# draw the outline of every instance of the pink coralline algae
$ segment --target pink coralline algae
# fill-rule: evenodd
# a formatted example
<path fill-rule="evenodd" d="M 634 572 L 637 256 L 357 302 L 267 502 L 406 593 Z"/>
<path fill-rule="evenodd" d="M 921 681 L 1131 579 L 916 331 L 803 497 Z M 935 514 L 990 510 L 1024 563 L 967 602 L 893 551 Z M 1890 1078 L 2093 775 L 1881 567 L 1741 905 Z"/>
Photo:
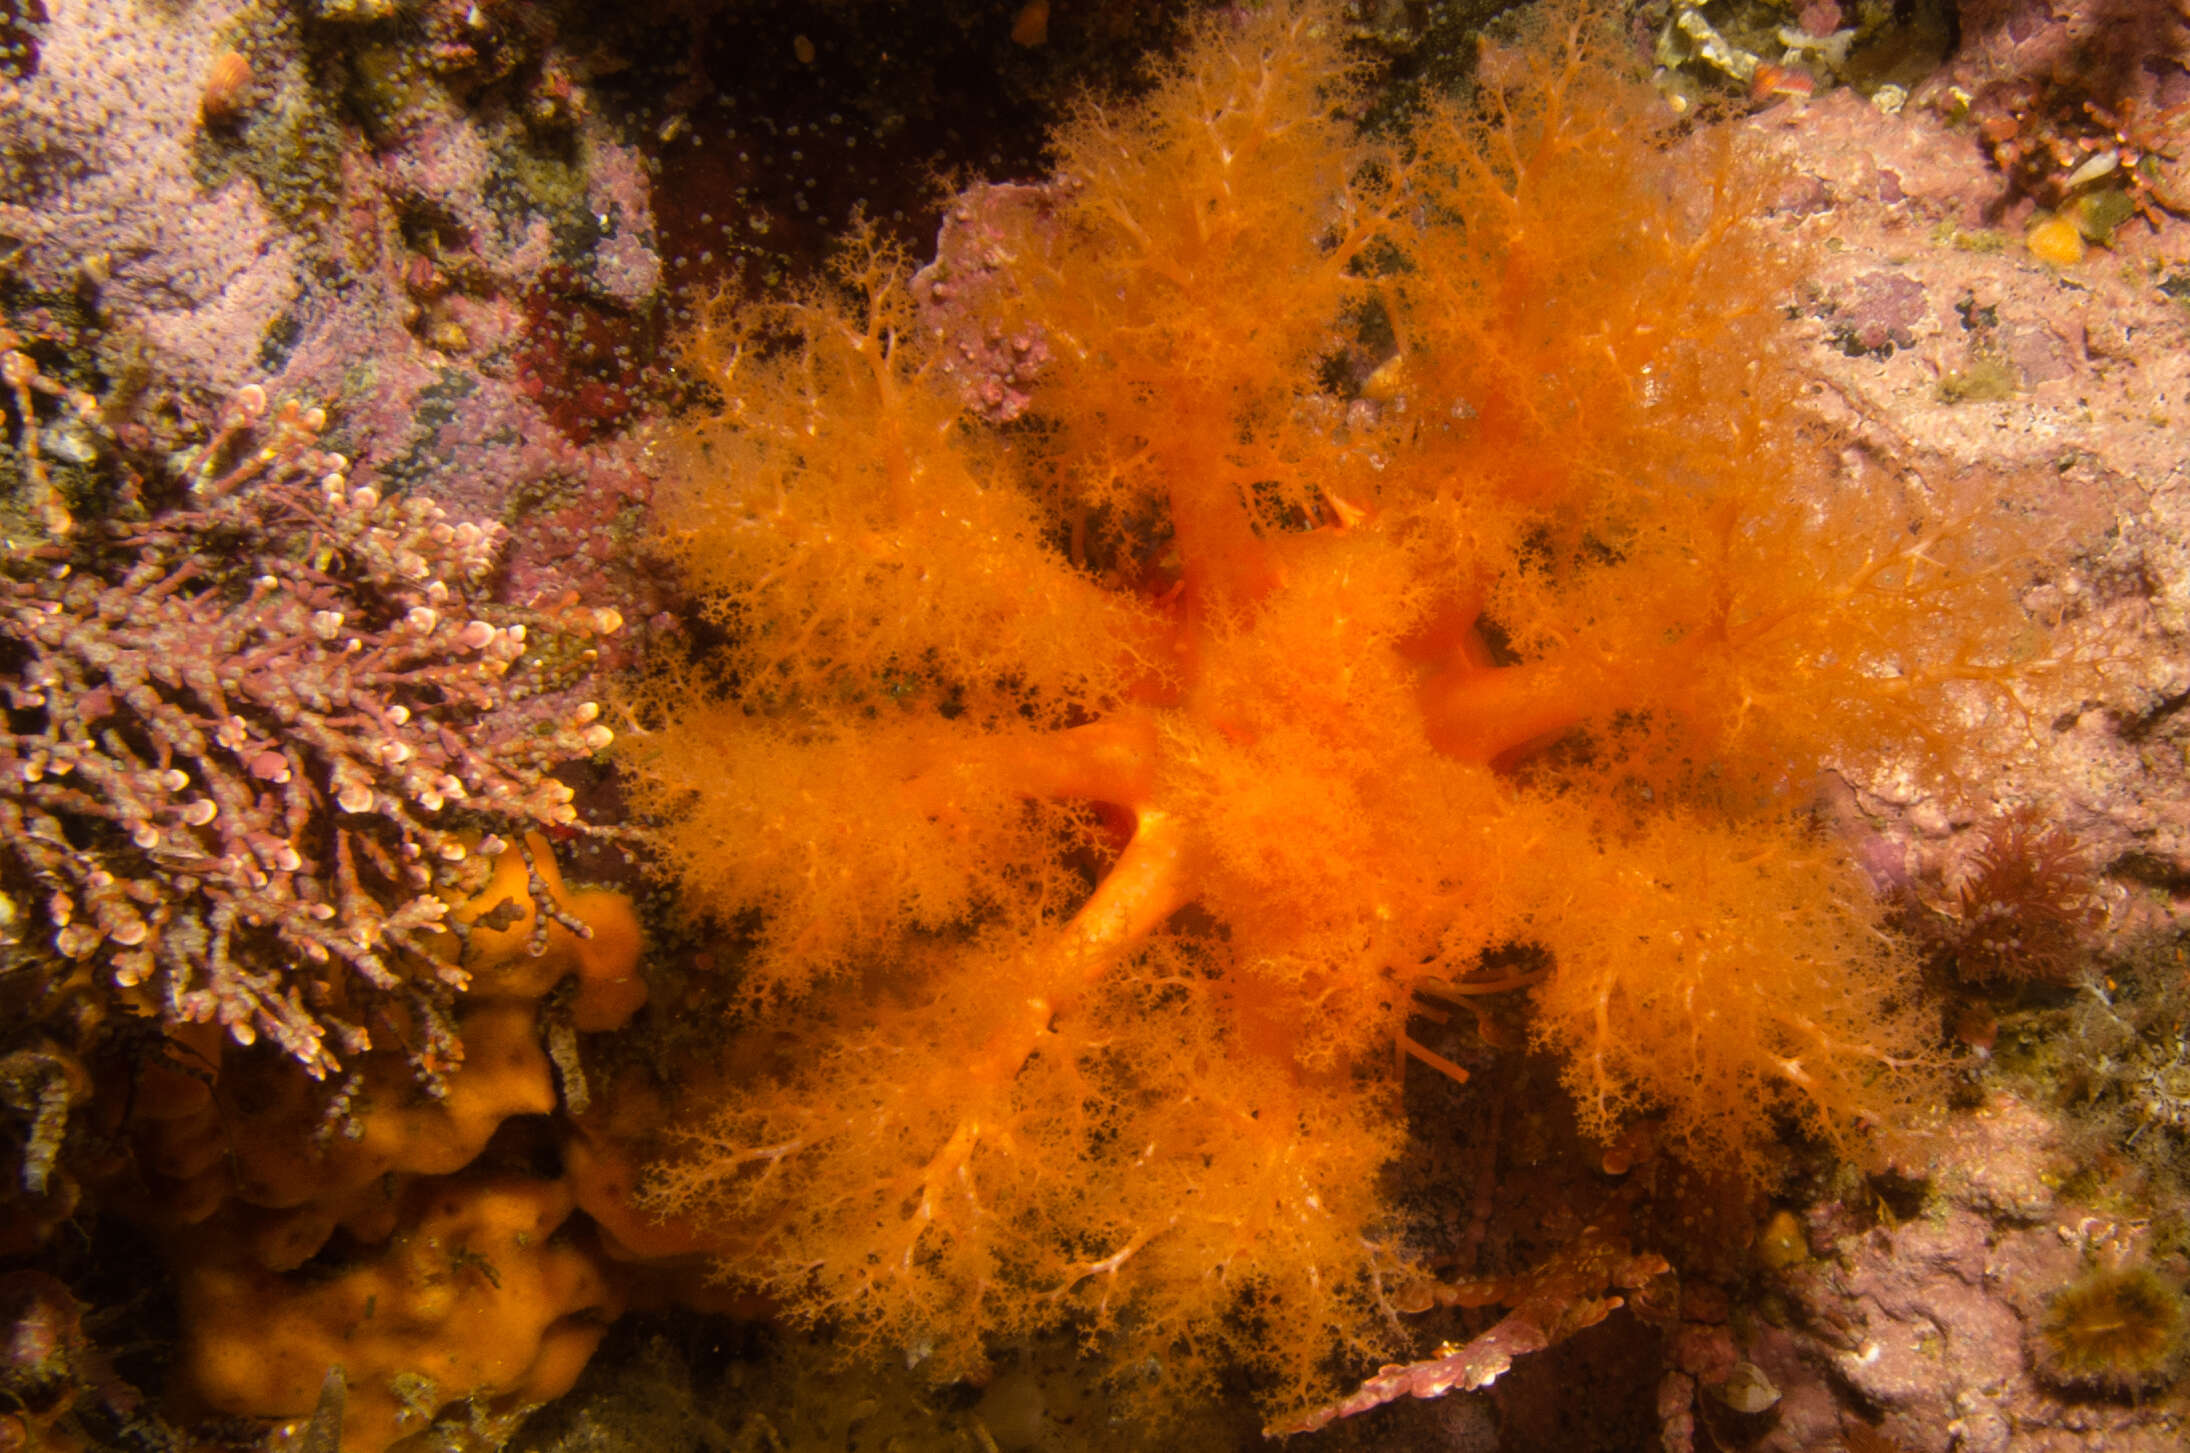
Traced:
<path fill-rule="evenodd" d="M 947 340 L 941 367 L 956 379 L 962 396 L 975 413 L 994 422 L 1008 422 L 1025 410 L 1034 379 L 1048 358 L 1048 340 L 1033 330 L 1007 332 L 994 323 L 1002 309 L 1008 257 L 1001 251 L 1006 225 L 1023 216 L 1044 221 L 1056 208 L 1055 184 L 1041 185 L 978 185 L 961 194 L 942 220 L 935 261 L 918 273 L 911 284 L 923 327 Z"/>
<path fill-rule="evenodd" d="M 660 271 L 640 158 L 590 115 L 571 123 L 577 191 L 552 206 L 528 202 L 510 183 L 524 139 L 430 94 L 396 119 L 384 146 L 348 166 L 345 203 L 367 263 L 349 288 L 307 295 L 299 337 L 283 361 L 276 388 L 332 401 L 334 435 L 357 459 L 356 479 L 388 491 L 422 491 L 459 513 L 527 523 L 510 541 L 503 594 L 529 604 L 577 595 L 638 605 L 642 587 L 624 571 L 618 541 L 647 499 L 647 479 L 640 452 L 621 432 L 635 415 Z M 435 219 L 421 236 L 415 218 Z"/>
<path fill-rule="evenodd" d="M 263 335 L 299 295 L 301 248 L 272 217 L 257 188 L 241 176 L 209 189 L 198 180 L 194 152 L 208 72 L 224 49 L 218 36 L 248 8 L 234 0 L 179 7 L 100 4 L 92 0 L 47 0 L 30 75 L 0 81 L 0 230 L 18 246 L 12 270 L 35 290 L 65 294 L 94 285 L 106 314 L 125 321 L 163 378 L 219 396 L 248 381 Z"/>
<path fill-rule="evenodd" d="M 1878 353 L 1911 346 L 1914 341 L 1913 330 L 1926 316 L 1924 288 L 1916 280 L 1898 272 L 1882 269 L 1852 278 L 1844 297 L 1838 300 L 1833 337 L 1851 353 Z"/>
<path fill-rule="evenodd" d="M 2098 1396 L 2063 1384 L 2048 1371 L 2042 1337 L 2060 1294 L 2089 1269 L 2143 1265 L 2152 1254 L 2148 1224 L 2106 1215 L 2055 1190 L 2073 1165 L 2052 1119 L 2022 1100 L 1996 1093 L 1974 1114 L 1954 1117 L 1935 1136 L 1923 1161 L 1905 1168 L 1928 1176 L 1933 1199 L 1919 1215 L 1861 1228 L 1869 1208 L 1827 1200 L 1809 1212 L 1810 1245 L 1817 1258 L 1786 1271 L 1775 1286 L 1793 1313 L 1784 1328 L 1759 1327 L 1746 1351 L 1786 1393 L 1778 1424 L 1757 1446 L 1759 1453 L 1801 1453 L 1829 1444 L 1854 1416 L 1833 1389 L 1849 1388 L 1860 1397 L 1866 1426 L 1911 1453 L 2150 1453 L 2181 1448 L 2186 1429 L 2179 1399 Z"/>
<path fill-rule="evenodd" d="M 1986 721 L 1985 774 L 1932 780 L 1902 760 L 1844 773 L 1870 840 L 1863 850 L 1880 883 L 1950 904 L 1990 823 L 2027 811 L 2073 835 L 2095 870 L 2106 915 L 2095 936 L 2120 948 L 2180 927 L 2190 906 L 2178 887 L 2190 862 L 2183 692 L 2190 689 L 2189 475 L 2182 469 L 2181 400 L 2190 396 L 2190 313 L 2178 298 L 2190 222 L 2130 217 L 2083 264 L 2062 268 L 2032 254 L 2021 233 L 2041 202 L 2028 172 L 2004 172 L 1983 128 L 2039 139 L 2062 180 L 2116 145 L 2082 104 L 2113 104 L 2057 67 L 2103 17 L 2087 5 L 2018 3 L 1963 13 L 1964 46 L 1950 67 L 1910 87 L 1907 104 L 1892 115 L 1850 88 L 1743 122 L 1759 147 L 1778 151 L 1805 197 L 1803 226 L 1825 239 L 1808 276 L 1816 388 L 1808 400 L 1822 426 L 1848 439 L 1851 460 L 1913 460 L 1924 476 L 2040 481 L 2057 532 L 2053 563 L 2033 571 L 2024 601 L 2034 616 L 2060 621 L 2055 649 L 2083 651 L 2105 667 L 2089 688 L 2034 692 Z M 2124 32 L 2163 30 L 2163 43 L 2110 74 L 2142 95 L 2140 117 L 2190 98 L 2190 25 L 2160 5 L 2123 11 Z M 2074 551 L 2066 547 L 2076 518 L 2111 520 Z M 2015 105 L 1989 86 L 2005 77 L 2028 81 Z"/>
<path fill-rule="evenodd" d="M 646 608 L 611 536 L 646 498 L 644 458 L 628 437 L 659 319 L 661 271 L 643 158 L 588 101 L 585 67 L 563 50 L 543 7 L 442 5 L 406 9 L 413 26 L 380 27 L 388 8 L 254 6 L 231 0 L 178 7 L 56 0 L 19 24 L 22 52 L 0 75 L 0 239 L 13 245 L 9 325 L 49 341 L 38 361 L 98 394 L 111 432 L 138 453 L 186 444 L 239 386 L 324 404 L 328 442 L 351 456 L 353 484 L 429 497 L 458 516 L 528 524 L 505 542 L 500 596 L 533 605 L 580 597 Z"/>
<path fill-rule="evenodd" d="M 2180 86 L 2168 84 L 2166 58 L 2180 55 L 2189 19 L 2167 4 L 2094 4 L 2087 0 L 1964 0 L 1957 6 L 1962 42 L 1941 80 L 1966 86 L 2073 84 L 2111 93 L 2106 99 L 2131 97 L 2168 104 L 2180 97 Z"/>
<path fill-rule="evenodd" d="M 425 498 L 387 499 L 347 478 L 347 461 L 318 447 L 319 415 L 288 405 L 270 418 L 262 392 L 241 393 L 189 478 L 187 503 L 146 522 L 85 527 L 70 543 L 18 550 L 0 584 L 0 680 L 11 714 L 0 738 L 0 877 L 17 940 L 57 958 L 56 993 L 93 974 L 170 1024 L 218 1022 L 243 1045 L 264 1037 L 320 1077 L 367 1049 L 392 1008 L 407 1014 L 412 1063 L 430 1085 L 460 1054 L 446 1010 L 466 976 L 432 947 L 452 896 L 478 884 L 506 834 L 520 853 L 527 830 L 566 830 L 577 820 L 570 789 L 548 773 L 609 741 L 590 703 L 540 720 L 521 703 L 540 683 L 536 650 L 552 641 L 582 664 L 585 641 L 620 624 L 612 610 L 567 610 L 552 618 L 497 610 L 480 599 L 504 535 L 499 526 L 451 519 Z"/>

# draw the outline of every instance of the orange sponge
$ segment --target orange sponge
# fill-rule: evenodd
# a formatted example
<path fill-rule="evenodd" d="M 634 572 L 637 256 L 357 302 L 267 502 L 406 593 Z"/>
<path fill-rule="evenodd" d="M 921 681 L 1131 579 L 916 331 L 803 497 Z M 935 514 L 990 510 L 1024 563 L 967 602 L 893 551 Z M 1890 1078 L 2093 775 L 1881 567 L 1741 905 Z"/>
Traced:
<path fill-rule="evenodd" d="M 185 1329 L 180 1373 L 186 1399 L 214 1413 L 299 1418 L 312 1414 L 329 1367 L 341 1366 L 347 1388 L 341 1442 L 344 1453 L 372 1453 L 401 1447 L 444 1407 L 470 1399 L 476 1417 L 510 1420 L 569 1389 L 609 1321 L 622 1309 L 620 1295 L 589 1245 L 555 1235 L 575 1207 L 568 1187 L 557 1180 L 469 1177 L 415 1185 L 402 1208 L 404 1225 L 384 1245 L 330 1273 L 306 1279 L 271 1273 L 231 1224 L 196 1234 L 178 1275 Z"/>
<path fill-rule="evenodd" d="M 485 887 L 448 913 L 465 931 L 442 934 L 430 947 L 471 978 L 453 1013 L 464 1054 L 432 1097 L 417 1083 L 407 1054 L 390 1043 L 357 1058 L 333 1129 L 327 1091 L 286 1056 L 230 1051 L 219 1037 L 176 1038 L 176 1059 L 200 1066 L 198 1074 L 152 1067 L 157 1082 L 134 1118 L 140 1166 L 162 1188 L 150 1217 L 163 1226 L 182 1298 L 183 1361 L 175 1392 L 179 1410 L 284 1419 L 312 1414 L 330 1368 L 341 1367 L 346 1385 L 343 1453 L 381 1453 L 414 1438 L 447 1406 L 468 1401 L 471 1427 L 489 1426 L 567 1390 L 622 1303 L 621 1279 L 592 1234 L 558 1234 L 577 1205 L 572 1178 L 484 1177 L 474 1164 L 511 1117 L 552 1115 L 561 1103 L 541 1034 L 540 1000 L 568 977 L 579 981 L 570 1016 L 580 1031 L 616 1028 L 645 1001 L 636 913 L 620 893 L 569 891 L 541 838 L 501 854 Z M 542 928 L 535 893 L 556 905 Z"/>

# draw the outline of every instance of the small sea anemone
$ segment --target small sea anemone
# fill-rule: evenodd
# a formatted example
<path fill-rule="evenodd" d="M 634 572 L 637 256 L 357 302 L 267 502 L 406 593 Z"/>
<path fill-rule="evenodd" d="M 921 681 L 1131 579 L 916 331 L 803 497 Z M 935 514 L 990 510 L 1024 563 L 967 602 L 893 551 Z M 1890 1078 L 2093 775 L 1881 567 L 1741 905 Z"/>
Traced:
<path fill-rule="evenodd" d="M 2015 980 L 2062 983 L 2071 979 L 2081 958 L 2085 936 L 2100 924 L 2105 914 L 2094 893 L 2094 870 L 2072 833 L 2043 823 L 2028 810 L 2003 816 L 1989 824 L 1959 886 L 1952 945 L 1955 966 L 1962 980 L 1980 982 Z"/>
<path fill-rule="evenodd" d="M 2183 1289 L 2148 1265 L 2095 1269 L 2067 1284 L 2048 1299 L 2031 1341 L 2035 1371 L 2048 1382 L 2065 1387 L 2115 1393 L 2132 1393 L 2167 1382 L 2176 1370 L 2184 1339 Z"/>

